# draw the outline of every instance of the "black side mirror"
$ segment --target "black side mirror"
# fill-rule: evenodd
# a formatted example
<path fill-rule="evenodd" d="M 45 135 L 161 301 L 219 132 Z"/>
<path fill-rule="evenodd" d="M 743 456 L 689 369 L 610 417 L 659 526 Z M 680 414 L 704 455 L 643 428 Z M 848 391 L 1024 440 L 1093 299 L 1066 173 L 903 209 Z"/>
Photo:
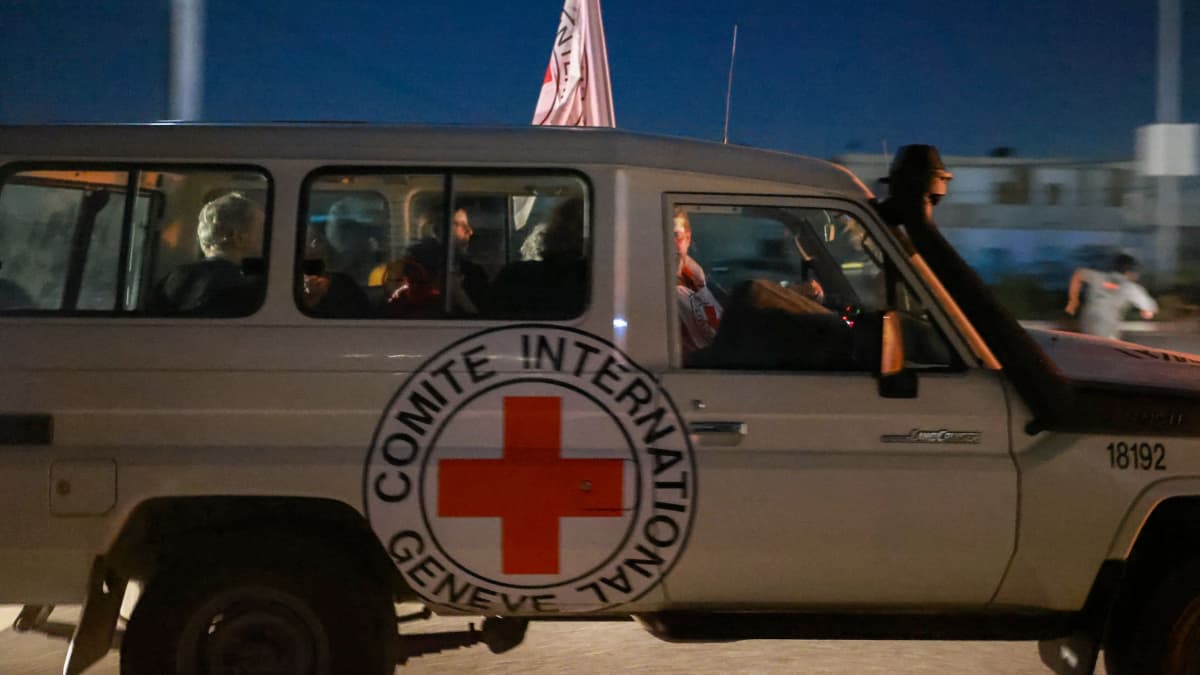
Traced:
<path fill-rule="evenodd" d="M 304 259 L 301 264 L 301 270 L 303 275 L 310 276 L 319 276 L 325 274 L 325 263 L 323 259 L 317 258 L 313 258 L 311 259 Z"/>
<path fill-rule="evenodd" d="M 904 346 L 900 315 L 895 311 L 887 311 L 882 318 L 882 329 L 880 366 L 878 378 L 878 389 L 880 397 L 891 398 L 916 398 L 918 391 L 918 380 L 915 372 L 905 368 Z"/>

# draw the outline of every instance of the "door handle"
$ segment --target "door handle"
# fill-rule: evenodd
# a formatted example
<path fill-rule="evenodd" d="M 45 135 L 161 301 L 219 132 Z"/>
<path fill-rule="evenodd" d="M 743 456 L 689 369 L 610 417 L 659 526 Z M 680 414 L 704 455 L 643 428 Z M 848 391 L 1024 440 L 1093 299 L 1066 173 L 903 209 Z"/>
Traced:
<path fill-rule="evenodd" d="M 50 445 L 53 440 L 53 416 L 46 414 L 6 414 L 0 413 L 0 446 L 7 445 Z"/>
<path fill-rule="evenodd" d="M 748 432 L 748 426 L 745 422 L 733 421 L 705 421 L 689 423 L 688 428 L 689 432 L 693 434 L 713 434 L 717 433 L 726 434 L 736 434 L 740 436 L 745 436 Z"/>

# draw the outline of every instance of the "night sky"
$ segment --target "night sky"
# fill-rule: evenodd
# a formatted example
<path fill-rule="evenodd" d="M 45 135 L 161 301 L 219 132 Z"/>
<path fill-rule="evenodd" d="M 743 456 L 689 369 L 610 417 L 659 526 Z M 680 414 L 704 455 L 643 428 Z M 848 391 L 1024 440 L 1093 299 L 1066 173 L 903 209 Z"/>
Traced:
<path fill-rule="evenodd" d="M 849 150 L 871 151 L 917 141 L 937 144 L 947 154 L 984 154 L 996 146 L 1011 146 L 1023 157 L 1131 158 L 1135 127 L 1154 121 L 1157 23 L 1155 0 L 1052 0 L 877 2 L 782 0 L 604 0 L 603 5 L 618 125 L 624 129 L 720 140 L 732 25 L 740 24 L 730 136 L 734 142 L 825 157 Z M 209 121 L 350 120 L 377 122 L 524 125 L 530 121 L 562 7 L 562 0 L 444 1 L 207 0 L 204 119 Z M 0 123 L 52 121 L 149 122 L 166 117 L 167 0 L 0 0 Z M 1200 123 L 1200 1 L 1184 0 L 1183 120 Z"/>

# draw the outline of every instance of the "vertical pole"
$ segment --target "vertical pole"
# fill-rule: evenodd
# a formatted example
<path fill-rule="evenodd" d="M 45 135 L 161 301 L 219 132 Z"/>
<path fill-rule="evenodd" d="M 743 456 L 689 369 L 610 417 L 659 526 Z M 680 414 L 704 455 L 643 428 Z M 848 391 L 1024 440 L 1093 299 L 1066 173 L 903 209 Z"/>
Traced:
<path fill-rule="evenodd" d="M 1158 123 L 1180 123 L 1180 91 L 1181 15 L 1180 0 L 1159 0 L 1157 101 L 1156 114 Z"/>
<path fill-rule="evenodd" d="M 201 118 L 203 84 L 204 12 L 204 0 L 170 0 L 170 53 L 168 119 L 194 121 Z"/>
<path fill-rule="evenodd" d="M 731 51 L 731 57 L 728 77 L 723 139 L 723 143 L 728 144 L 728 134 L 731 104 L 731 98 L 734 64 L 736 53 L 736 47 L 738 27 L 735 23 L 733 31 L 733 35 Z"/>
<path fill-rule="evenodd" d="M 1180 0 L 1159 0 L 1156 121 L 1161 124 L 1179 124 L 1181 107 L 1180 94 L 1181 10 Z M 1174 283 L 1178 267 L 1179 229 L 1182 220 L 1180 191 L 1180 178 L 1176 176 L 1159 176 L 1156 180 L 1155 220 L 1157 225 L 1154 246 L 1155 265 L 1156 269 L 1155 282 L 1160 288 Z"/>

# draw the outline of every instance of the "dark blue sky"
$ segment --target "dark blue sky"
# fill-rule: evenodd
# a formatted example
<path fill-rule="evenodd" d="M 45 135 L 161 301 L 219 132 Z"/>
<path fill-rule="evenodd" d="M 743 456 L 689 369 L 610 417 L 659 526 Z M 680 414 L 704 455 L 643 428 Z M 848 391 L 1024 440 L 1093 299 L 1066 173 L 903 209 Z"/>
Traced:
<path fill-rule="evenodd" d="M 1131 157 L 1135 128 L 1154 117 L 1156 13 L 1154 0 L 1052 0 L 877 2 L 781 0 L 605 0 L 604 12 L 618 126 L 631 130 L 720 139 L 732 24 L 740 24 L 730 136 L 736 142 L 826 157 L 856 146 L 868 152 L 912 142 L 932 142 L 951 154 L 982 154 L 999 145 L 1013 146 L 1021 156 Z M 204 119 L 217 121 L 328 120 L 522 125 L 530 121 L 562 5 L 561 0 L 388 0 L 207 0 Z M 167 0 L 0 0 L 0 123 L 44 121 L 148 121 L 166 117 Z M 1200 123 L 1200 1 L 1184 0 L 1184 120 Z"/>

